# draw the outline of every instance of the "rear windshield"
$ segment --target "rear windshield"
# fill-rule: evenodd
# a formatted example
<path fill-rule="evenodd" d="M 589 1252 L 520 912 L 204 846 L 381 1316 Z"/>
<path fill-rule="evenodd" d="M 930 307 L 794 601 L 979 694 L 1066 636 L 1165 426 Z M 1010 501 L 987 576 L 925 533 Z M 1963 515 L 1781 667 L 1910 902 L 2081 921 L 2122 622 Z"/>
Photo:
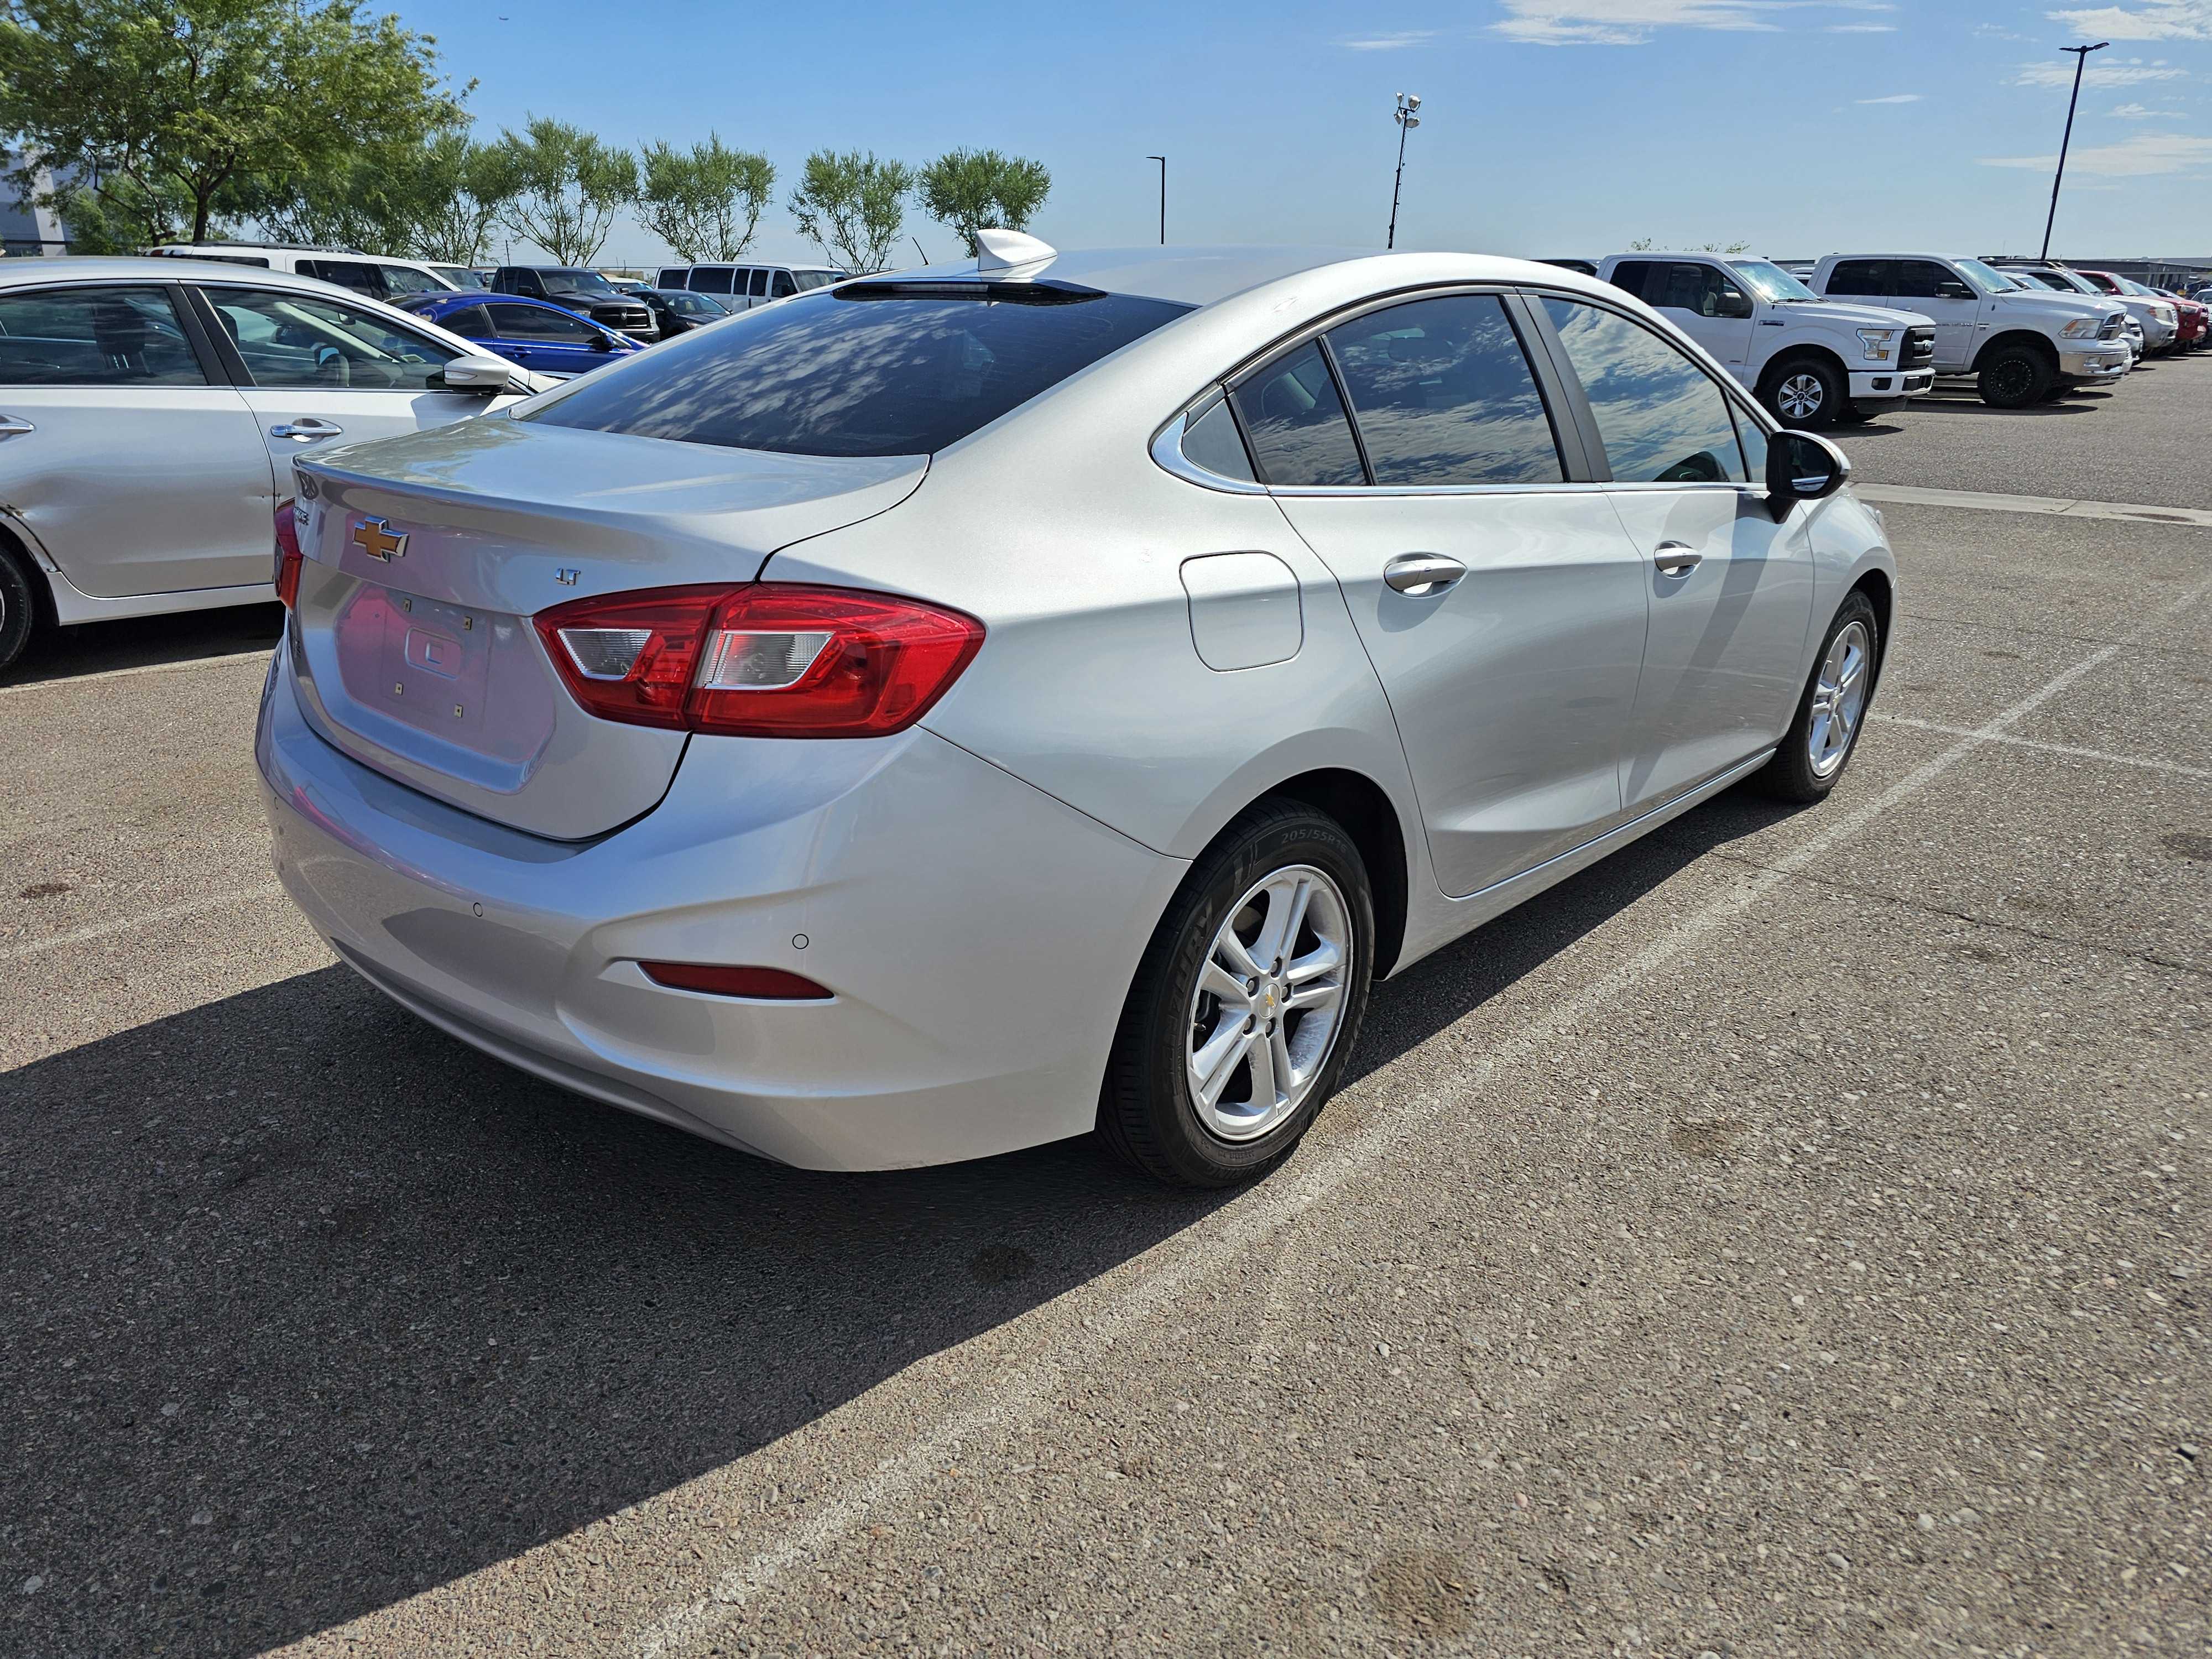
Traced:
<path fill-rule="evenodd" d="M 866 283 L 825 291 L 744 313 L 728 325 L 681 336 L 634 361 L 596 374 L 523 418 L 553 425 L 745 449 L 828 456 L 869 457 L 929 453 L 947 447 L 1087 366 L 1191 309 L 1179 303 L 1037 283 Z"/>

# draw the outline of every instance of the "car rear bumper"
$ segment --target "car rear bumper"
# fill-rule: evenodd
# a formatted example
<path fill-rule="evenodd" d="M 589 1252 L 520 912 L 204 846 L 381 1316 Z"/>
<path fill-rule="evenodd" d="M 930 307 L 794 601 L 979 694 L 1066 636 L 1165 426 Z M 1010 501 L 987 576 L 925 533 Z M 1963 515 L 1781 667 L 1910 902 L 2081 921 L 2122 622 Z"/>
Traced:
<path fill-rule="evenodd" d="M 307 727 L 280 653 L 264 690 L 256 745 L 277 873 L 294 900 L 343 959 L 386 994 L 460 1040 L 572 1091 L 781 1162 L 829 1170 L 906 1167 L 988 1155 L 1086 1132 L 1092 1125 L 1108 1049 L 1139 957 L 1187 865 L 1154 853 L 925 730 L 844 744 L 695 738 L 662 804 L 627 827 L 586 843 L 547 842 L 448 807 L 345 757 Z M 655 985 L 637 965 L 642 959 L 757 965 L 805 975 L 834 992 L 830 1000 L 777 1003 L 701 994 Z"/>
<path fill-rule="evenodd" d="M 1852 371 L 1849 376 L 1851 399 L 1856 403 L 1893 401 L 1923 394 L 1932 390 L 1935 377 L 1933 369 L 1897 370 Z"/>

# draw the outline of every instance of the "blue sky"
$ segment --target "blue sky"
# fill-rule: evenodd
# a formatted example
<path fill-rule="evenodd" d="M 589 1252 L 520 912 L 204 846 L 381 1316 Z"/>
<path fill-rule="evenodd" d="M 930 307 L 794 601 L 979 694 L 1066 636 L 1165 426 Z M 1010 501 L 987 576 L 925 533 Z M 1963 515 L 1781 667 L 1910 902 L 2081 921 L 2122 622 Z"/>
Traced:
<path fill-rule="evenodd" d="M 1465 0 L 1465 3 L 970 4 L 607 4 L 605 0 L 404 0 L 401 16 L 434 36 L 455 79 L 473 78 L 480 136 L 537 112 L 580 123 L 618 143 L 721 137 L 768 153 L 782 176 L 758 246 L 771 257 L 812 256 L 780 204 L 808 151 L 828 144 L 921 161 L 957 145 L 993 146 L 1044 161 L 1054 186 L 1033 231 L 1066 247 L 1150 241 L 1157 236 L 1156 170 L 1147 153 L 1168 154 L 1170 240 L 1380 246 L 1389 213 L 1397 91 L 1419 92 L 1425 120 L 1409 143 L 1399 244 L 1531 255 L 1603 254 L 1646 235 L 1665 245 L 1743 240 L 1779 257 L 1879 244 L 2032 252 L 2039 239 L 2072 67 L 2061 46 L 2108 38 L 2085 82 L 2054 252 L 2212 254 L 2212 0 L 2130 0 L 2091 7 L 1964 0 Z M 658 258 L 658 243 L 625 222 L 601 258 Z M 933 258 L 950 258 L 954 239 L 914 209 L 908 225 Z"/>

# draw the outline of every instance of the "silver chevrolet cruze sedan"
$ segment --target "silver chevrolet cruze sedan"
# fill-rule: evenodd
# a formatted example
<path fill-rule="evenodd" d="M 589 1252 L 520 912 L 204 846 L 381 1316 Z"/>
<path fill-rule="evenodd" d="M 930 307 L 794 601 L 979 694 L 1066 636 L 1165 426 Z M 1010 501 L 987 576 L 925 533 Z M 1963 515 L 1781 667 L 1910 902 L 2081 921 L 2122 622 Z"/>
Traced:
<path fill-rule="evenodd" d="M 1894 560 L 1832 447 L 1776 428 L 1719 368 L 1640 301 L 1560 268 L 1468 255 L 1170 250 L 1060 254 L 1027 238 L 988 232 L 980 261 L 843 284 L 718 324 L 496 416 L 295 460 L 296 539 L 278 580 L 291 611 L 262 704 L 257 749 L 282 880 L 341 957 L 391 997 L 459 1039 L 578 1092 L 794 1165 L 854 1170 L 969 1158 L 1091 1132 L 1144 1171 L 1193 1186 L 1247 1180 L 1285 1156 L 1334 1089 L 1372 984 L 1742 779 L 1808 802 L 1832 787 L 1860 732 L 1893 611 Z"/>

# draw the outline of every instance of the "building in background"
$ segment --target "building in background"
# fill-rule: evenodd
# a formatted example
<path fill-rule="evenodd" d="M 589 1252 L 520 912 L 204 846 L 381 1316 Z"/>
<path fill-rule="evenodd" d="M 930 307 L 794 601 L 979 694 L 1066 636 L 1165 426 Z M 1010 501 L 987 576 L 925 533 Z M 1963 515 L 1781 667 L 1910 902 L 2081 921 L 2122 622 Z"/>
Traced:
<path fill-rule="evenodd" d="M 0 151 L 0 253 L 7 257 L 58 257 L 68 252 L 67 234 L 58 217 L 52 211 L 18 198 L 11 174 L 18 161 L 13 153 Z M 51 187 L 51 176 L 42 171 L 39 175 L 39 193 L 46 193 Z"/>

